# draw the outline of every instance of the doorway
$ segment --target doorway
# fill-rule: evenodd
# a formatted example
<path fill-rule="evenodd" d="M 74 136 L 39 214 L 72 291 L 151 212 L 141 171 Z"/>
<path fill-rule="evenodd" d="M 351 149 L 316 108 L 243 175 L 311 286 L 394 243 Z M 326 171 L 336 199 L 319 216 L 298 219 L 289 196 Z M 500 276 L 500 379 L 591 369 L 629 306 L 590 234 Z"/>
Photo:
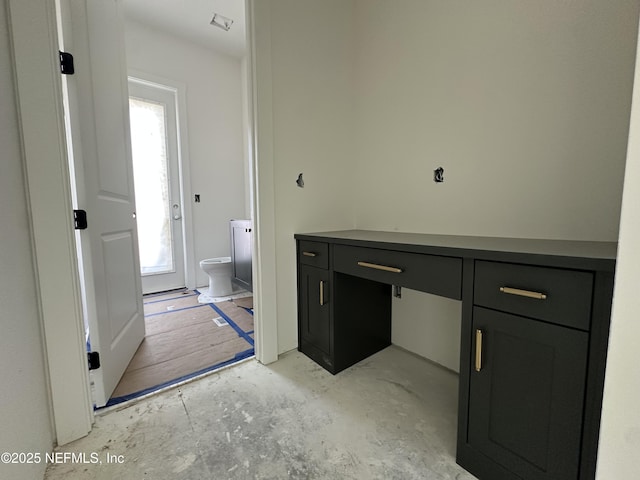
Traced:
<path fill-rule="evenodd" d="M 149 327 L 143 294 L 176 288 L 206 286 L 209 278 L 203 273 L 197 279 L 199 259 L 229 256 L 229 219 L 245 217 L 245 193 L 249 183 L 246 178 L 243 123 L 243 82 L 240 62 L 201 52 L 197 56 L 192 45 L 181 45 L 168 35 L 140 26 L 129 37 L 126 29 L 114 28 L 124 20 L 117 1 L 107 2 L 68 3 L 61 16 L 69 49 L 74 51 L 78 67 L 78 77 L 68 77 L 68 118 L 71 123 L 69 145 L 80 154 L 74 168 L 79 205 L 84 205 L 91 214 L 91 228 L 79 234 L 83 243 L 92 242 L 85 250 L 88 260 L 81 264 L 84 289 L 83 302 L 89 330 L 87 345 L 101 360 L 101 365 L 91 372 L 95 406 L 102 407 L 109 401 L 126 371 L 141 369 L 139 361 L 133 368 L 130 363 L 141 349 L 157 351 L 149 342 L 150 330 L 162 337 L 162 345 L 167 346 L 165 324 L 154 330 Z M 93 205 L 106 198 L 119 209 L 128 226 L 114 229 L 111 216 Z M 217 343 L 214 339 L 203 345 L 210 332 L 196 335 L 191 328 L 185 335 L 202 342 L 192 351 L 181 350 L 181 357 L 192 356 Z M 159 217 L 149 234 L 139 242 L 136 224 L 153 216 Z M 237 334 L 253 348 L 253 328 L 244 328 Z M 144 141 L 130 149 L 132 123 Z M 208 314 L 214 318 L 188 318 L 189 328 L 197 323 L 210 324 L 218 315 Z M 195 342 L 174 340 L 174 345 L 191 349 Z M 120 343 L 128 350 L 105 358 Z M 166 51 L 182 49 L 167 62 Z M 190 185 L 188 172 L 191 167 L 197 179 Z M 142 288 L 142 281 L 150 278 L 156 283 Z M 84 18 L 89 20 L 88 30 L 81 28 Z M 79 68 L 91 64 L 93 74 Z M 146 117 L 146 121 L 136 122 L 136 114 Z M 196 188 L 197 195 L 192 196 L 188 187 Z M 178 309 L 172 299 L 167 308 Z M 174 354 L 177 348 L 168 348 L 165 353 Z M 153 366 L 164 360 L 155 356 Z M 140 168 L 135 179 L 134 162 Z M 174 370 L 186 375 L 181 365 Z M 140 194 L 134 199 L 135 183 Z M 163 240 L 154 244 L 150 237 Z M 113 363 L 118 369 L 107 369 Z M 188 246 L 195 239 L 195 248 Z M 130 53 L 134 61 L 127 62 Z M 127 74 L 133 78 L 129 85 Z"/>
<path fill-rule="evenodd" d="M 16 75 L 19 92 L 25 157 L 30 187 L 29 198 L 35 225 L 35 245 L 38 257 L 38 276 L 41 287 L 43 330 L 47 346 L 47 362 L 49 369 L 56 438 L 61 445 L 81 437 L 91 430 L 92 406 L 89 400 L 89 381 L 86 371 L 86 351 L 76 256 L 72 221 L 69 215 L 71 193 L 68 181 L 68 161 L 63 133 L 65 126 L 61 106 L 60 78 L 53 74 L 59 67 L 50 53 L 57 50 L 60 25 L 56 24 L 59 2 L 26 2 L 10 0 L 13 43 L 16 58 L 24 60 L 16 63 Z M 272 240 L 273 228 L 270 214 L 261 219 L 260 212 L 272 213 L 272 192 L 266 188 L 266 207 L 255 211 L 262 234 L 256 235 L 255 280 L 257 307 L 256 356 L 263 364 L 277 360 L 277 335 L 274 292 L 275 280 L 274 268 L 270 261 L 276 254 Z M 96 25 L 87 21 L 87 15 L 82 15 L 72 23 L 78 28 L 78 40 L 84 39 L 88 30 L 118 24 L 104 19 Z M 250 125 L 256 124 L 255 99 L 249 99 Z M 261 179 L 256 173 L 255 159 L 252 154 L 253 193 Z M 253 152 L 256 135 L 254 131 L 249 138 Z M 251 200 L 252 205 L 260 205 L 257 193 Z M 78 41 L 79 50 L 86 46 L 86 41 Z M 267 265 L 262 267 L 260 258 L 267 259 Z M 246 3 L 255 8 L 253 0 Z M 252 75 L 247 75 L 251 84 Z"/>
<path fill-rule="evenodd" d="M 253 315 L 248 310 L 231 303 L 217 308 L 198 305 L 197 294 L 203 292 L 210 278 L 198 267 L 201 259 L 230 256 L 229 219 L 250 217 L 249 192 L 251 185 L 245 140 L 248 132 L 248 101 L 241 59 L 201 48 L 173 32 L 149 25 L 143 19 L 131 17 L 135 0 L 123 1 L 124 34 L 127 62 L 132 152 L 140 258 L 146 336 L 111 398 L 109 405 L 128 398 L 133 383 L 143 386 L 138 392 L 164 384 L 166 371 L 176 372 L 171 378 L 180 379 L 191 376 L 185 365 L 196 365 L 196 371 L 253 355 Z M 144 370 L 149 373 L 141 384 L 130 379 L 141 378 Z"/>

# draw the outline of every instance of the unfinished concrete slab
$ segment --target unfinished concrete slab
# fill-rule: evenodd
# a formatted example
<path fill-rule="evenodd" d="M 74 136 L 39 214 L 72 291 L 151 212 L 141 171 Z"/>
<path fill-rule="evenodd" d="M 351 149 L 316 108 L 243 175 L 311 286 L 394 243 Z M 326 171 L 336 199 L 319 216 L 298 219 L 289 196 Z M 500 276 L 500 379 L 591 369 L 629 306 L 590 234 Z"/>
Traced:
<path fill-rule="evenodd" d="M 268 367 L 252 360 L 97 417 L 94 429 L 89 436 L 57 450 L 58 456 L 67 451 L 68 459 L 49 466 L 45 479 L 172 479 L 396 479 L 471 480 L 475 478 L 455 463 L 457 376 L 451 372 L 395 347 L 390 347 L 334 377 L 299 352 L 290 352 Z"/>

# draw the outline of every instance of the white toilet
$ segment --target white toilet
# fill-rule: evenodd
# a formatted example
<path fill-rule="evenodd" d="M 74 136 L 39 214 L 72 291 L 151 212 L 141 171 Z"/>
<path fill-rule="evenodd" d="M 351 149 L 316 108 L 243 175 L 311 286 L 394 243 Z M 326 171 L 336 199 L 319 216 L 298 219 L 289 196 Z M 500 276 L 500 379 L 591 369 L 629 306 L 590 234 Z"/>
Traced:
<path fill-rule="evenodd" d="M 231 257 L 216 257 L 200 261 L 200 267 L 209 276 L 209 287 L 207 291 L 200 295 L 199 300 L 202 303 L 211 303 L 213 299 L 230 295 L 233 293 L 233 287 L 231 283 L 231 276 L 232 272 L 231 263 Z"/>

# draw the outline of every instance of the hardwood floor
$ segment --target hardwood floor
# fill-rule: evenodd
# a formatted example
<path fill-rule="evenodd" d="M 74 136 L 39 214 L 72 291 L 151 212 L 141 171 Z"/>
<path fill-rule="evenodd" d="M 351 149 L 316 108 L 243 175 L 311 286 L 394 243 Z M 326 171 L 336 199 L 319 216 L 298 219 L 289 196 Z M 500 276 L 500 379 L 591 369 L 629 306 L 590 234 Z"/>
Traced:
<path fill-rule="evenodd" d="M 115 390 L 107 406 L 111 406 L 230 363 L 254 355 L 252 298 L 245 297 L 237 300 L 237 304 L 232 300 L 209 304 L 198 304 L 198 292 L 186 290 L 160 295 L 144 297 L 146 335 Z"/>

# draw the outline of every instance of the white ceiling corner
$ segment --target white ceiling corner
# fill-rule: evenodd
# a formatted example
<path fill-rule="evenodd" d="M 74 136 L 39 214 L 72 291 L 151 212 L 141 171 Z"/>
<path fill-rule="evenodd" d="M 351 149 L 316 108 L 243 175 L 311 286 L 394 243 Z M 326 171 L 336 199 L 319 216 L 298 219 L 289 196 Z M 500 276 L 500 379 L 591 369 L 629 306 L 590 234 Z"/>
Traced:
<path fill-rule="evenodd" d="M 241 59 L 246 53 L 245 0 L 122 0 L 123 10 L 125 17 L 167 33 L 177 36 L 200 45 Z M 209 24 L 215 12 L 233 20 L 233 24 L 228 32 Z"/>

